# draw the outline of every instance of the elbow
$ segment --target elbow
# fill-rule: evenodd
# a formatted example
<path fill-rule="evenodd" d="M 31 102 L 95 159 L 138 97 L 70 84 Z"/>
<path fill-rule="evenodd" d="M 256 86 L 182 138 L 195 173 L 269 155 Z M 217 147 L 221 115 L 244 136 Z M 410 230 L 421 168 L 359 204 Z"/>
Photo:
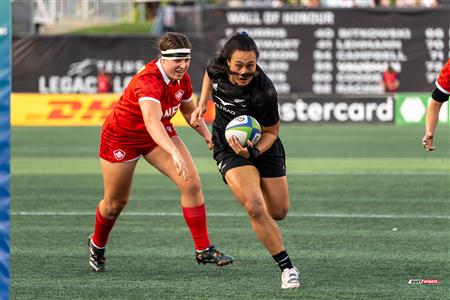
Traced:
<path fill-rule="evenodd" d="M 271 129 L 269 130 L 263 130 L 263 134 L 269 136 L 270 136 L 275 139 L 278 137 L 279 130 L 277 129 Z"/>
<path fill-rule="evenodd" d="M 154 119 L 155 118 L 152 118 L 144 120 L 145 128 L 146 126 L 147 131 L 151 132 L 151 131 L 154 127 L 157 122 L 159 123 L 162 121 L 158 120 Z"/>

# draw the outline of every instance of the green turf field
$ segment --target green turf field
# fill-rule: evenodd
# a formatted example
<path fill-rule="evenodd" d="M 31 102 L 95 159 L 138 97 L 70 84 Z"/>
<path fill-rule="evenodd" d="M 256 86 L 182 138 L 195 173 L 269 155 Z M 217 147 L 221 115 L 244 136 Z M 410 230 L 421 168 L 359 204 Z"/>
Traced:
<path fill-rule="evenodd" d="M 141 160 L 135 178 L 131 201 L 112 232 L 107 251 L 108 272 L 101 274 L 91 272 L 88 265 L 87 236 L 92 230 L 95 208 L 102 195 L 102 184 L 97 154 L 99 128 L 12 128 L 11 278 L 11 299 L 342 299 L 449 299 L 450 198 L 449 127 L 440 126 L 436 138 L 437 150 L 428 154 L 421 148 L 422 126 L 330 126 L 284 125 L 281 132 L 287 152 L 291 207 L 288 217 L 280 223 L 288 252 L 302 272 L 303 288 L 298 290 L 280 290 L 280 271 L 253 234 L 244 211 L 222 182 L 208 151 L 201 140 L 189 128 L 178 128 L 179 134 L 190 148 L 200 172 L 207 204 L 210 236 L 218 247 L 236 258 L 234 265 L 222 268 L 199 265 L 194 260 L 192 243 L 179 206 L 179 196 L 176 187 Z M 440 279 L 440 285 L 409 285 L 409 279 Z"/>

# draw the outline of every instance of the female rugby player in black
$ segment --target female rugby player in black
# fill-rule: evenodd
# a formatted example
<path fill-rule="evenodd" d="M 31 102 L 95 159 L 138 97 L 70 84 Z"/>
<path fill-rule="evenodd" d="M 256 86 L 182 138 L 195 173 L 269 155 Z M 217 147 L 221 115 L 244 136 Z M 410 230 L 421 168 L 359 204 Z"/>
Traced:
<path fill-rule="evenodd" d="M 216 114 L 213 127 L 214 158 L 223 177 L 233 193 L 247 212 L 254 232 L 282 270 L 282 288 L 296 288 L 300 287 L 299 278 L 299 271 L 292 264 L 284 246 L 280 230 L 275 220 L 281 220 L 286 216 L 289 205 L 288 185 L 286 177 L 284 148 L 278 136 L 280 124 L 279 119 L 277 94 L 272 82 L 257 65 L 257 60 L 259 52 L 253 39 L 245 31 L 234 35 L 226 42 L 220 54 L 210 59 L 207 65 L 207 70 L 204 76 L 201 95 L 197 109 L 192 113 L 191 122 L 195 127 L 197 121 L 201 120 L 211 95 L 216 107 Z M 262 136 L 257 145 L 241 146 L 236 137 L 226 140 L 224 132 L 227 124 L 234 118 L 240 115 L 250 115 L 257 119 L 262 127 Z"/>

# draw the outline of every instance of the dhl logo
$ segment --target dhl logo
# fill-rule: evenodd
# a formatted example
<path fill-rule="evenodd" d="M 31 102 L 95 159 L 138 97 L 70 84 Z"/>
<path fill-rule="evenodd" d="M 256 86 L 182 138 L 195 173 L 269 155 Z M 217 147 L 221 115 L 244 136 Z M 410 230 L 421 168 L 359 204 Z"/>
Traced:
<path fill-rule="evenodd" d="M 11 122 L 13 126 L 88 126 L 101 125 L 106 117 L 114 107 L 115 102 L 119 99 L 120 95 L 114 94 L 91 95 L 85 94 L 31 94 L 13 93 L 11 99 Z"/>
<path fill-rule="evenodd" d="M 57 100 L 48 101 L 48 105 L 50 106 L 50 112 L 47 118 L 49 120 L 61 120 L 74 119 L 88 120 L 97 119 L 103 121 L 113 108 L 115 103 L 114 101 L 93 100 L 91 101 Z"/>
<path fill-rule="evenodd" d="M 14 93 L 11 96 L 11 122 L 12 126 L 99 126 L 103 124 L 104 120 L 113 108 L 120 95 L 116 94 L 103 94 L 99 95 L 81 94 L 36 94 Z M 205 116 L 204 114 L 205 121 L 210 122 L 214 120 L 214 104 L 210 101 Z M 179 111 L 172 119 L 172 123 L 176 126 L 188 126 Z"/>

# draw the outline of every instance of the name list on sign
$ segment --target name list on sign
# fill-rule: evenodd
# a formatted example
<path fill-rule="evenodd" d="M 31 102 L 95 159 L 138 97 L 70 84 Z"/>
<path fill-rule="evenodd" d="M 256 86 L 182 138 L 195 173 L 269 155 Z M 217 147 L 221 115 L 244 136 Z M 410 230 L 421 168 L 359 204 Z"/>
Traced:
<path fill-rule="evenodd" d="M 445 57 L 445 35 L 444 28 L 436 27 L 429 27 L 425 29 L 425 41 L 426 47 L 428 51 L 428 60 L 424 61 L 426 70 L 425 76 L 428 83 L 434 83 L 441 69 L 442 69 Z M 450 57 L 450 52 L 449 52 L 447 57 Z M 450 34 L 450 27 L 449 29 L 449 36 Z M 450 39 L 449 41 L 449 47 L 450 45 Z"/>
<path fill-rule="evenodd" d="M 273 82 L 278 93 L 291 93 L 291 86 L 287 74 L 291 68 L 291 64 L 297 62 L 301 59 L 300 54 L 300 50 L 302 43 L 301 38 L 289 36 L 287 26 L 294 25 L 325 25 L 334 23 L 334 13 L 327 11 L 309 11 L 305 12 L 293 11 L 227 11 L 226 16 L 227 22 L 230 27 L 226 28 L 224 33 L 227 37 L 236 32 L 245 31 L 254 39 L 258 47 L 260 54 L 258 61 L 259 65 Z"/>

